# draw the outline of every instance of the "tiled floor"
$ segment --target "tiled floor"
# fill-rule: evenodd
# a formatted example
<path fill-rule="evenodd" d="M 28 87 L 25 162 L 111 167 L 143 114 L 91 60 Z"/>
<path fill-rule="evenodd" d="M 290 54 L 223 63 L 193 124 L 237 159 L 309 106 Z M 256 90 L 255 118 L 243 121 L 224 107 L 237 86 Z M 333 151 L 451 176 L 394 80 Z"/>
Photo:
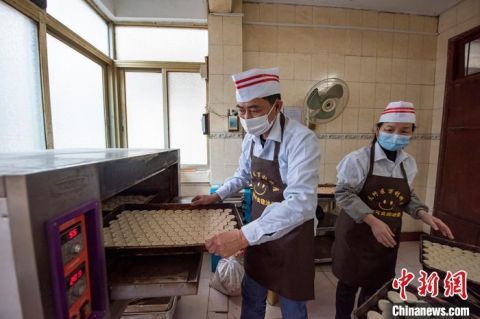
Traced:
<path fill-rule="evenodd" d="M 198 294 L 194 296 L 185 296 L 180 299 L 173 319 L 236 319 L 240 317 L 241 297 L 232 297 L 228 298 L 209 287 L 209 282 L 211 274 L 210 269 L 210 259 L 208 255 L 204 255 L 201 279 Z M 308 303 L 308 311 L 310 319 L 326 319 L 334 318 L 335 310 L 335 292 L 337 280 L 331 271 L 331 266 L 328 264 L 316 266 L 315 289 L 316 299 Z M 397 275 L 404 266 L 411 272 L 417 274 L 421 267 L 419 260 L 419 246 L 418 242 L 404 242 L 400 244 L 397 265 Z M 267 305 L 266 319 L 281 319 L 281 312 L 278 306 L 271 306 Z"/>

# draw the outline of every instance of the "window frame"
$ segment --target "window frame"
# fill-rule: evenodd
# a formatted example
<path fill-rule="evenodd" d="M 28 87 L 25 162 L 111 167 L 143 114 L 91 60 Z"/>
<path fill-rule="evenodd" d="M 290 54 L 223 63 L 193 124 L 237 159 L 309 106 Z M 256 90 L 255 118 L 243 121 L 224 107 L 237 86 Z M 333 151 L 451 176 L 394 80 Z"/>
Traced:
<path fill-rule="evenodd" d="M 83 0 L 108 24 L 109 40 L 109 55 L 105 54 L 38 6 L 29 1 L 21 0 L 1 0 L 37 23 L 38 31 L 38 40 L 40 67 L 42 106 L 44 124 L 46 149 L 54 149 L 49 79 L 48 72 L 47 41 L 47 34 L 51 35 L 98 64 L 103 68 L 103 80 L 106 144 L 106 148 L 117 147 L 122 148 L 127 147 L 126 131 L 125 84 L 124 70 L 142 70 L 161 69 L 163 75 L 164 97 L 164 105 L 167 109 L 165 114 L 167 123 L 165 135 L 169 141 L 168 110 L 168 72 L 172 71 L 201 73 L 200 68 L 208 67 L 208 56 L 205 63 L 191 62 L 126 61 L 116 60 L 115 26 L 120 26 L 168 28 L 185 28 L 208 29 L 208 25 L 191 23 L 167 23 L 149 22 L 113 21 L 99 9 L 93 0 Z M 181 165 L 181 168 L 209 169 L 210 165 L 209 146 L 209 141 L 207 137 L 207 165 Z M 208 104 L 208 79 L 206 84 Z M 166 147 L 169 147 L 169 143 L 165 143 Z"/>
<path fill-rule="evenodd" d="M 170 134 L 169 111 L 170 108 L 168 96 L 168 72 L 179 72 L 200 73 L 200 68 L 206 63 L 186 62 L 167 62 L 145 61 L 122 61 L 118 60 L 113 63 L 116 70 L 116 74 L 118 81 L 118 106 L 120 122 L 120 140 L 123 147 L 128 147 L 128 133 L 126 95 L 125 73 L 130 71 L 133 72 L 162 72 L 163 97 L 164 125 L 164 143 L 166 148 L 170 148 Z M 209 169 L 210 165 L 209 157 L 209 140 L 207 137 L 207 162 L 205 165 L 197 164 L 181 164 L 181 169 L 197 169 L 204 170 Z M 206 90 L 208 85 L 207 83 Z"/>
<path fill-rule="evenodd" d="M 62 37 L 58 37 L 56 33 L 49 33 L 48 28 L 46 33 L 45 38 L 49 35 L 72 49 L 76 52 L 82 55 L 86 58 L 100 66 L 102 70 L 103 106 L 104 121 L 105 135 L 105 147 L 108 148 L 112 143 L 110 136 L 111 135 L 109 129 L 111 121 L 110 119 L 109 102 L 108 93 L 109 95 L 108 84 L 108 73 L 109 71 L 108 66 L 101 62 L 97 59 L 92 58 L 83 52 L 77 49 L 68 42 L 65 42 Z M 51 103 L 52 103 L 50 95 L 50 81 L 46 84 L 48 84 L 49 108 L 49 124 L 50 122 L 49 131 L 51 132 L 52 144 L 53 146 L 53 125 L 51 121 L 52 117 L 51 110 Z M 46 61 L 48 68 L 48 49 L 44 52 L 47 54 Z"/>
<path fill-rule="evenodd" d="M 181 168 L 184 169 L 193 169 L 206 170 L 210 168 L 210 155 L 209 139 L 207 136 L 207 141 L 206 145 L 207 149 L 206 156 L 207 154 L 207 159 L 206 164 L 181 164 Z M 167 69 L 165 73 L 167 91 L 167 104 L 168 102 L 168 97 L 169 93 L 168 88 L 168 73 L 171 72 L 195 73 L 197 73 L 201 74 L 200 71 L 200 66 L 198 70 L 185 70 L 171 69 Z M 208 81 L 205 86 L 206 91 L 207 89 L 206 96 L 206 106 L 208 102 Z M 169 144 L 168 144 L 170 147 L 170 129 L 168 136 L 169 140 Z M 169 121 L 169 114 L 167 113 L 168 119 L 167 117 L 167 121 Z M 167 108 L 169 111 L 170 107 L 169 103 Z M 206 108 L 204 112 L 207 112 Z M 170 124 L 169 127 L 170 128 Z"/>
<path fill-rule="evenodd" d="M 113 95 L 114 87 L 114 79 L 112 71 L 113 59 L 105 54 L 43 10 L 31 2 L 22 0 L 1 0 L 5 3 L 31 19 L 37 24 L 38 30 L 38 42 L 39 52 L 42 102 L 45 136 L 45 141 L 46 149 L 54 149 L 52 121 L 49 75 L 48 76 L 47 34 L 53 36 L 79 53 L 85 56 L 102 67 L 103 80 L 104 110 L 105 117 L 106 147 L 111 147 L 117 145 L 115 131 L 115 103 Z M 114 45 L 114 40 L 112 36 L 113 22 L 107 18 L 93 3 L 91 0 L 85 0 L 88 5 L 108 24 L 109 32 L 109 49 L 111 55 Z"/>
<path fill-rule="evenodd" d="M 112 33 L 114 38 L 116 38 L 116 27 L 133 27 L 156 28 L 160 28 L 165 29 L 169 28 L 178 29 L 193 29 L 208 30 L 208 25 L 184 24 L 174 24 L 172 23 L 162 24 L 155 22 L 131 22 L 126 21 L 122 22 L 116 22 L 113 24 Z M 203 62 L 189 62 L 167 61 L 160 62 L 158 63 L 177 64 L 203 64 Z M 115 61 L 128 62 L 128 61 L 137 62 L 150 62 L 147 60 L 125 60 L 117 59 L 116 48 L 116 40 L 115 43 Z M 208 51 L 207 54 L 208 57 Z M 157 60 L 154 61 L 157 62 Z"/>

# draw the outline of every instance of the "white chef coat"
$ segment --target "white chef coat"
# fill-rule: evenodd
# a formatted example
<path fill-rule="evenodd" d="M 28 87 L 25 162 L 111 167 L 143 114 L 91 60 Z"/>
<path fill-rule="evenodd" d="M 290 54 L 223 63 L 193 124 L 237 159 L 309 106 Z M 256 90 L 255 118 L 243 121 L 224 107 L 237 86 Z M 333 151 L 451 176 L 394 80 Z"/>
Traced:
<path fill-rule="evenodd" d="M 225 181 L 224 185 L 217 190 L 217 194 L 223 199 L 249 185 L 251 180 L 251 167 L 250 150 L 252 142 L 255 141 L 253 155 L 264 159 L 273 160 L 275 146 L 275 142 L 281 142 L 278 158 L 281 178 L 286 187 L 283 193 L 284 200 L 267 206 L 259 218 L 242 227 L 242 232 L 251 246 L 280 238 L 298 226 L 314 217 L 317 204 L 317 188 L 319 181 L 318 173 L 320 162 L 320 151 L 317 137 L 313 132 L 297 121 L 286 118 L 283 141 L 281 135 L 280 115 L 278 115 L 263 147 L 259 136 L 247 134 L 243 140 L 242 151 L 239 162 L 239 167 L 233 176 Z"/>
<path fill-rule="evenodd" d="M 373 213 L 373 210 L 362 201 L 358 195 L 362 189 L 367 177 L 370 165 L 370 155 L 371 145 L 368 145 L 345 156 L 337 166 L 337 175 L 336 200 L 339 206 L 356 221 L 361 223 L 366 214 Z M 402 173 L 400 164 L 403 163 L 409 185 L 412 192 L 410 201 L 405 208 L 407 213 L 418 220 L 418 211 L 421 209 L 428 211 L 428 207 L 420 200 L 413 190 L 413 185 L 414 179 L 418 171 L 415 159 L 409 154 L 402 150 L 398 151 L 394 162 L 388 159 L 385 153 L 377 141 L 375 147 L 375 153 L 373 175 L 401 178 L 404 177 Z"/>

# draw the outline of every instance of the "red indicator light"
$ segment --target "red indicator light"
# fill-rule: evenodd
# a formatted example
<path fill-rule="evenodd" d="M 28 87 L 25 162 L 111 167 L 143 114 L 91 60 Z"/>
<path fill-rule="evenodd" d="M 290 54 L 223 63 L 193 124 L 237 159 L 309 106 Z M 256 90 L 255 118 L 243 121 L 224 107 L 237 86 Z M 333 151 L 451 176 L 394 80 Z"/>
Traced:
<path fill-rule="evenodd" d="M 84 274 L 83 271 L 83 269 L 78 269 L 74 274 L 70 276 L 69 281 L 69 287 L 70 287 L 74 286 L 77 281 L 81 279 Z"/>
<path fill-rule="evenodd" d="M 71 230 L 68 233 L 68 238 L 71 239 L 75 238 L 78 234 L 78 228 L 75 228 Z"/>

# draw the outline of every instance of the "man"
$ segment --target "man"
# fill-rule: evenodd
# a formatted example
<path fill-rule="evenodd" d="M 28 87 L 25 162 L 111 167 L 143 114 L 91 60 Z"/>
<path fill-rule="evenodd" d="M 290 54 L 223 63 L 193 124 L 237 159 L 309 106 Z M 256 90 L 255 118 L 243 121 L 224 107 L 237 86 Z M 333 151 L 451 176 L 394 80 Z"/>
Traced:
<path fill-rule="evenodd" d="M 215 194 L 196 196 L 192 201 L 194 205 L 204 205 L 217 202 L 251 184 L 253 189 L 252 221 L 238 230 L 228 231 L 215 236 L 205 242 L 209 252 L 226 257 L 230 256 L 245 248 L 245 276 L 242 283 L 242 307 L 241 318 L 246 319 L 264 318 L 265 312 L 267 290 L 271 290 L 279 294 L 282 313 L 284 318 L 307 318 L 306 300 L 314 299 L 314 215 L 317 204 L 318 171 L 320 155 L 318 143 L 315 134 L 295 120 L 287 119 L 280 111 L 282 107 L 278 67 L 269 69 L 252 69 L 232 76 L 236 87 L 236 95 L 241 123 L 247 133 L 243 141 L 239 167 L 232 178 L 228 179 Z"/>

